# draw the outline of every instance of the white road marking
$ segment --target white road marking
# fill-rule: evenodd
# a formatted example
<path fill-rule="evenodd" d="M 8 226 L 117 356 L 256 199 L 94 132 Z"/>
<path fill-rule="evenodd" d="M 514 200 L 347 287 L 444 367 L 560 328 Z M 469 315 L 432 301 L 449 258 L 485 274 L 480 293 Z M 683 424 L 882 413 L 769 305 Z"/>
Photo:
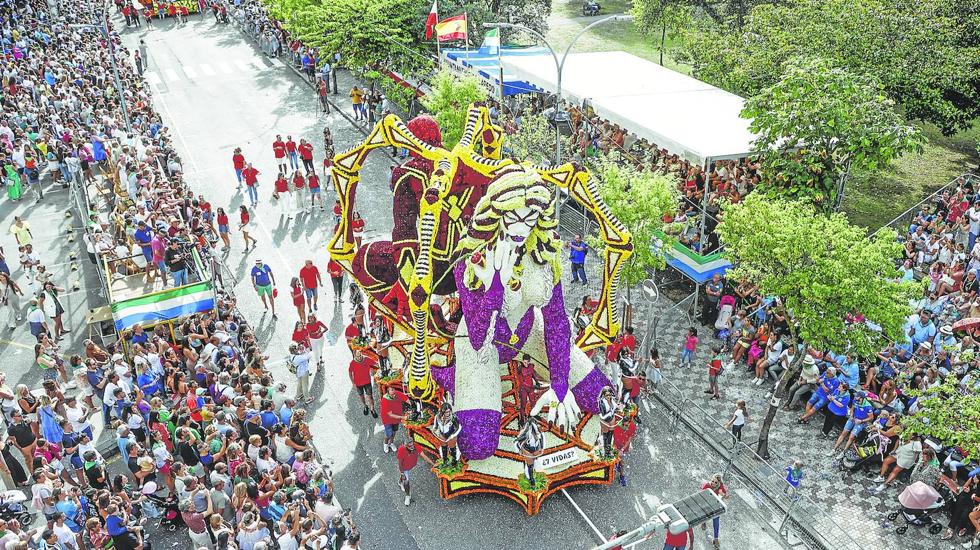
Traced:
<path fill-rule="evenodd" d="M 172 82 L 178 81 L 180 78 L 176 70 L 172 69 L 173 68 L 169 68 L 165 70 L 168 80 Z"/>
<path fill-rule="evenodd" d="M 603 543 L 608 542 L 606 538 L 572 498 L 568 492 L 564 489 L 560 489 L 562 493 L 591 528 L 602 542 Z"/>
<path fill-rule="evenodd" d="M 197 74 L 193 67 L 189 66 L 183 66 L 182 68 L 185 74 L 190 78 L 196 78 Z"/>
<path fill-rule="evenodd" d="M 252 68 L 246 61 L 239 59 L 235 59 L 234 63 L 241 71 L 251 72 Z"/>
<path fill-rule="evenodd" d="M 144 73 L 144 77 L 148 83 L 152 85 L 156 85 L 160 83 L 161 79 L 159 75 L 154 71 L 147 71 Z"/>
<path fill-rule="evenodd" d="M 232 67 L 231 67 L 226 64 L 219 64 L 218 67 L 219 71 L 225 74 L 231 74 L 234 72 L 233 71 Z"/>
<path fill-rule="evenodd" d="M 267 69 L 269 67 L 267 67 L 257 59 L 252 58 L 254 59 L 250 59 L 248 63 L 252 66 L 255 70 L 260 71 Z"/>
<path fill-rule="evenodd" d="M 215 71 L 214 70 L 210 65 L 206 64 L 201 64 L 199 67 L 204 74 L 210 76 L 215 75 Z"/>

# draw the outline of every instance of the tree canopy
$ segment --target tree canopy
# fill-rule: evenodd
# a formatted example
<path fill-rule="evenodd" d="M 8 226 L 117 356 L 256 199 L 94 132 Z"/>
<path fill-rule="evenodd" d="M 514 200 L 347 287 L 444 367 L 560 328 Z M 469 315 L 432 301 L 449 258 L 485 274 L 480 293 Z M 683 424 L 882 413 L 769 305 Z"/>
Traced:
<path fill-rule="evenodd" d="M 960 387 L 957 377 L 950 375 L 945 378 L 943 384 L 931 387 L 923 391 L 911 391 L 919 399 L 916 413 L 902 420 L 903 428 L 906 432 L 934 437 L 945 445 L 956 445 L 973 454 L 980 450 L 980 395 L 974 387 L 964 389 Z"/>
<path fill-rule="evenodd" d="M 439 124 L 442 132 L 444 146 L 448 149 L 452 149 L 459 141 L 463 133 L 470 104 L 485 100 L 489 94 L 478 78 L 469 74 L 457 74 L 443 67 L 436 75 L 431 82 L 431 92 L 422 99 L 422 104 L 433 116 Z"/>
<path fill-rule="evenodd" d="M 759 135 L 753 147 L 762 159 L 764 182 L 771 191 L 794 198 L 807 198 L 828 209 L 835 205 L 839 190 L 852 170 L 875 170 L 886 166 L 905 151 L 921 149 L 922 139 L 920 132 L 904 120 L 879 84 L 869 77 L 855 74 L 847 69 L 833 67 L 823 60 L 797 59 L 789 62 L 781 79 L 748 100 L 742 115 L 752 120 L 750 128 Z"/>
<path fill-rule="evenodd" d="M 649 171 L 638 171 L 631 164 L 618 162 L 616 158 L 604 158 L 597 161 L 594 174 L 598 181 L 599 192 L 613 214 L 633 235 L 634 253 L 624 267 L 620 275 L 628 288 L 648 278 L 650 268 L 662 269 L 666 263 L 664 253 L 652 247 L 658 232 L 663 228 L 665 214 L 677 212 L 679 198 L 676 179 L 670 176 Z"/>
<path fill-rule="evenodd" d="M 896 263 L 903 250 L 892 230 L 883 230 L 868 238 L 864 229 L 850 224 L 842 214 L 821 214 L 807 202 L 773 199 L 757 193 L 748 195 L 743 202 L 725 206 L 718 231 L 735 267 L 728 276 L 737 280 L 744 279 L 758 286 L 763 296 L 780 296 L 794 335 L 818 349 L 848 350 L 859 355 L 871 355 L 892 341 L 901 341 L 904 337 L 903 325 L 911 311 L 908 301 L 922 290 L 913 283 L 900 281 Z M 859 312 L 879 329 L 863 323 L 847 323 L 846 316 Z"/>
<path fill-rule="evenodd" d="M 687 52 L 697 77 L 745 97 L 750 97 L 779 80 L 790 60 L 804 55 L 826 59 L 832 66 L 846 68 L 859 75 L 868 75 L 881 82 L 887 95 L 896 101 L 910 119 L 933 122 L 948 135 L 970 126 L 980 113 L 980 6 L 974 0 L 790 0 L 786 2 L 758 4 L 752 9 L 741 30 L 710 24 L 691 28 L 686 37 Z"/>
<path fill-rule="evenodd" d="M 423 33 L 425 14 L 431 5 L 424 0 L 333 0 L 326 2 L 311 0 L 265 0 L 274 16 L 280 19 L 291 34 L 307 45 L 319 48 L 327 54 L 340 53 L 343 65 L 355 69 L 382 67 L 405 72 L 432 65 L 423 52 L 415 48 Z"/>

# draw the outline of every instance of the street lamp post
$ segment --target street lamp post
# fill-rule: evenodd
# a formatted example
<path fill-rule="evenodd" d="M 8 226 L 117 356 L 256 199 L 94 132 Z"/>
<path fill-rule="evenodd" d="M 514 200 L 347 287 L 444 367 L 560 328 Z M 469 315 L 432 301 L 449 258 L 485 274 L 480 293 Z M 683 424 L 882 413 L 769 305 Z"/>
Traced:
<path fill-rule="evenodd" d="M 71 24 L 70 26 L 74 28 L 94 29 L 102 33 L 106 40 L 109 51 L 109 57 L 115 85 L 119 100 L 125 126 L 127 133 L 132 133 L 132 129 L 128 113 L 124 91 L 116 63 L 115 56 L 115 49 L 109 31 L 107 16 L 107 11 L 100 16 L 102 19 L 102 25 L 92 24 Z"/>
<path fill-rule="evenodd" d="M 522 24 L 505 22 L 489 23 L 482 24 L 485 28 L 518 29 L 528 32 L 542 42 L 549 51 L 555 63 L 557 74 L 555 116 L 556 141 L 555 148 L 555 164 L 561 164 L 561 133 L 558 116 L 561 109 L 562 93 L 562 74 L 564 65 L 571 50 L 579 38 L 589 30 L 599 25 L 612 21 L 631 21 L 634 17 L 630 15 L 614 15 L 594 22 L 581 29 L 573 38 L 564 51 L 560 60 L 557 54 L 541 33 Z"/>

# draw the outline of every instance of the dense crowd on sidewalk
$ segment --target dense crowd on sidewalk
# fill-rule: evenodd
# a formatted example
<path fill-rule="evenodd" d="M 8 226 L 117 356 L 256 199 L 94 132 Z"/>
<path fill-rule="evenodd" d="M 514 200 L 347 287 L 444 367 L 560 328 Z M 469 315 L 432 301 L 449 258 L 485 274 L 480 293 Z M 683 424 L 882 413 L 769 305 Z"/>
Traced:
<path fill-rule="evenodd" d="M 0 265 L 0 283 L 9 326 L 18 329 L 23 315 L 17 299 L 31 300 L 25 323 L 37 342 L 33 361 L 43 373 L 43 384 L 37 389 L 0 379 L 5 431 L 0 473 L 6 486 L 29 488 L 31 508 L 43 515 L 31 526 L 13 519 L 0 522 L 0 548 L 91 548 L 146 549 L 152 544 L 144 529 L 178 524 L 188 533 L 195 548 L 296 548 L 303 544 L 321 548 L 357 548 L 359 536 L 349 517 L 333 500 L 331 472 L 313 447 L 305 410 L 273 379 L 256 336 L 231 295 L 219 291 L 215 310 L 151 328 L 135 326 L 110 346 L 86 340 L 83 349 L 63 349 L 61 290 L 43 276 L 42 252 L 32 251 L 30 223 L 17 219 L 10 231 L 21 247 L 20 266 Z M 60 1 L 56 15 L 43 0 L 22 0 L 1 6 L 5 52 L 0 138 L 8 197 L 18 200 L 22 182 L 33 183 L 43 177 L 86 190 L 95 203 L 85 226 L 85 245 L 92 261 L 108 259 L 113 272 L 162 280 L 166 286 L 187 284 L 197 277 L 189 263 L 192 248 L 205 258 L 219 242 L 216 223 L 222 212 L 186 187 L 170 135 L 153 109 L 140 69 L 155 62 L 144 46 L 131 54 L 114 31 L 107 37 L 89 24 L 101 26 L 102 6 L 81 1 Z M 96 446 L 100 426 L 113 439 L 126 467 L 118 475 Z M 127 113 L 122 112 L 108 56 L 115 55 Z M 44 159 L 50 169 L 45 176 L 36 159 Z M 140 63 L 128 62 L 138 52 Z"/>
<path fill-rule="evenodd" d="M 708 375 L 718 381 L 720 373 L 750 381 L 768 398 L 781 375 L 802 354 L 803 373 L 790 385 L 782 410 L 795 412 L 798 424 L 819 423 L 819 436 L 827 439 L 826 457 L 834 466 L 852 475 L 866 469 L 873 480 L 865 489 L 886 499 L 898 498 L 899 489 L 920 480 L 944 496 L 949 520 L 943 539 L 980 532 L 980 513 L 974 510 L 980 498 L 976 449 L 963 448 L 903 430 L 903 419 L 918 412 L 917 392 L 951 382 L 962 392 L 974 392 L 980 375 L 977 336 L 969 320 L 953 329 L 956 321 L 980 317 L 980 247 L 976 243 L 980 228 L 980 199 L 969 180 L 962 180 L 921 209 L 899 236 L 907 249 L 901 270 L 904 279 L 922 281 L 924 294 L 911 304 L 914 312 L 905 323 L 906 339 L 890 344 L 872 357 L 859 357 L 847 350 L 824 350 L 790 343 L 786 318 L 779 313 L 778 298 L 762 296 L 752 285 L 716 277 L 706 284 L 702 297 L 701 320 L 712 333 L 706 334 L 693 326 L 679 347 L 681 369 L 708 363 Z M 709 397 L 723 397 L 725 377 L 721 377 L 721 388 L 708 386 Z M 806 427 L 787 428 L 806 438 Z M 847 322 L 867 323 L 859 313 Z M 737 440 L 747 419 L 739 419 Z M 967 547 L 976 541 L 968 538 Z"/>

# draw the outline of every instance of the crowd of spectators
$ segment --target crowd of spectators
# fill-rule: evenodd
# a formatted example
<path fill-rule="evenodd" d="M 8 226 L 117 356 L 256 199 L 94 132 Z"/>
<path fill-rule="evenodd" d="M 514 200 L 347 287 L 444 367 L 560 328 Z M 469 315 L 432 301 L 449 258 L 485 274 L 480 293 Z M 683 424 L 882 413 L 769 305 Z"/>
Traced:
<path fill-rule="evenodd" d="M 8 488 L 30 488 L 31 509 L 41 514 L 31 526 L 13 519 L 0 523 L 0 549 L 43 548 L 150 548 L 149 535 L 159 525 L 180 525 L 189 535 L 194 548 L 357 548 L 359 537 L 347 514 L 333 500 L 331 472 L 313 447 L 305 412 L 272 377 L 258 341 L 231 294 L 218 290 L 215 310 L 145 328 L 137 326 L 109 345 L 86 340 L 82 350 L 65 349 L 60 290 L 38 273 L 43 264 L 30 249 L 22 250 L 20 271 L 2 266 L 0 279 L 9 326 L 17 328 L 24 318 L 17 297 L 31 300 L 25 320 L 36 340 L 35 365 L 44 375 L 40 388 L 7 384 L 7 375 L 0 372 L 0 395 L 6 431 L 0 442 L 0 476 Z M 107 37 L 89 25 L 118 15 L 102 12 L 102 5 L 81 0 L 59 1 L 57 14 L 42 0 L 15 0 L 0 5 L 5 52 L 0 130 L 6 186 L 33 169 L 17 159 L 31 155 L 48 161 L 47 177 L 82 191 L 92 202 L 85 232 L 85 248 L 98 267 L 110 266 L 106 278 L 144 273 L 149 283 L 158 278 L 165 285 L 183 285 L 203 275 L 191 269 L 190 253 L 207 258 L 218 241 L 211 204 L 187 187 L 168 131 L 152 108 L 149 91 L 132 59 L 150 60 L 145 51 L 129 52 L 115 31 Z M 115 54 L 129 120 L 126 125 L 108 56 Z M 33 240 L 29 224 L 19 219 L 11 231 L 23 249 Z M 107 462 L 105 441 L 122 462 Z"/>
<path fill-rule="evenodd" d="M 707 285 L 717 298 L 705 306 L 702 321 L 713 328 L 724 345 L 716 352 L 730 354 L 727 370 L 744 370 L 761 391 L 768 391 L 801 352 L 803 371 L 790 388 L 782 409 L 797 412 L 797 423 L 805 425 L 823 415 L 819 435 L 828 440 L 827 455 L 837 464 L 853 464 L 870 451 L 877 474 L 867 491 L 885 495 L 891 487 L 921 481 L 945 493 L 950 522 L 943 539 L 980 532 L 980 513 L 973 512 L 979 497 L 977 449 L 963 448 L 903 430 L 903 418 L 917 412 L 917 392 L 949 382 L 964 392 L 975 392 L 980 376 L 977 336 L 968 318 L 980 318 L 980 283 L 976 277 L 980 264 L 980 200 L 970 180 L 962 178 L 922 207 L 900 233 L 906 251 L 901 270 L 903 279 L 921 281 L 924 294 L 912 302 L 913 313 L 906 322 L 904 340 L 892 343 L 873 356 L 860 357 L 846 350 L 824 350 L 789 343 L 787 320 L 778 313 L 778 298 L 762 296 L 752 285 L 717 277 Z M 859 313 L 847 322 L 867 323 Z"/>

